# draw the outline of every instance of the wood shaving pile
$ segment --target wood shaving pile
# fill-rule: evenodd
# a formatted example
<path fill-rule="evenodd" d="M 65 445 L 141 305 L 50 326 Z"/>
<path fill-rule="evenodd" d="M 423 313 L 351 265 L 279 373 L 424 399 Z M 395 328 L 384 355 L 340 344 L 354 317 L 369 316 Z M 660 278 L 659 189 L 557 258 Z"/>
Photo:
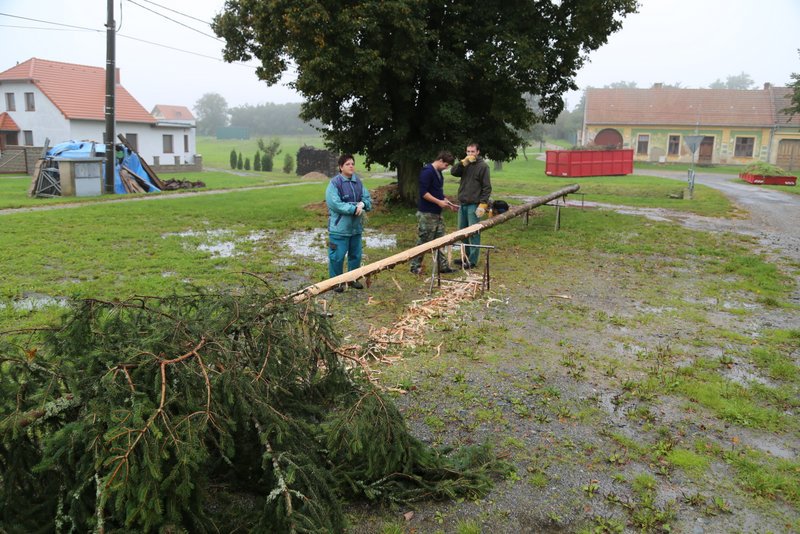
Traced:
<path fill-rule="evenodd" d="M 423 344 L 426 328 L 432 318 L 445 317 L 455 312 L 463 300 L 474 299 L 481 289 L 482 279 L 480 275 L 468 273 L 464 280 L 442 280 L 439 294 L 430 298 L 412 301 L 404 315 L 390 327 L 370 327 L 369 337 L 366 345 L 351 345 L 339 347 L 340 354 L 350 361 L 352 366 L 359 366 L 373 383 L 377 383 L 377 378 L 382 372 L 370 365 L 375 363 L 391 365 L 402 359 L 401 352 L 407 348 L 414 348 Z"/>

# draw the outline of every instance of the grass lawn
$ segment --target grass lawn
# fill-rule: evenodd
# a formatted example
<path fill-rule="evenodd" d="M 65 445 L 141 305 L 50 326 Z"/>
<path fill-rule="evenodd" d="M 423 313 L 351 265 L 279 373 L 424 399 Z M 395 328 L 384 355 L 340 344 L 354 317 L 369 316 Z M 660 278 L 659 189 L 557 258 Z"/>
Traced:
<path fill-rule="evenodd" d="M 448 447 L 487 441 L 516 467 L 488 498 L 479 501 L 415 503 L 413 525 L 404 525 L 394 509 L 366 506 L 349 513 L 357 532 L 538 532 L 623 532 L 626 525 L 638 531 L 688 531 L 702 523 L 706 532 L 800 530 L 800 469 L 795 452 L 800 423 L 800 372 L 795 358 L 800 345 L 795 294 L 800 265 L 761 253 L 756 236 L 702 232 L 604 209 L 562 209 L 561 231 L 555 231 L 553 209 L 535 209 L 527 227 L 519 218 L 485 231 L 482 243 L 492 245 L 492 291 L 460 304 L 452 315 L 431 318 L 420 343 L 396 350 L 396 364 L 381 367 L 380 382 L 407 393 L 391 393 L 414 433 L 427 442 Z M 0 207 L 48 206 L 70 201 L 79 207 L 0 213 L 0 331 L 43 325 L 62 312 L 57 299 L 76 297 L 110 300 L 191 292 L 195 286 L 233 291 L 254 275 L 287 292 L 327 278 L 326 260 L 302 255 L 300 237 L 312 236 L 314 246 L 324 254 L 326 214 L 320 207 L 326 185 L 281 173 L 206 172 L 184 177 L 206 181 L 210 194 L 152 195 L 146 201 L 108 202 L 120 198 L 27 200 L 28 177 L 0 177 Z M 586 201 L 681 210 L 717 218 L 733 215 L 733 207 L 719 191 L 698 185 L 693 201 L 668 198 L 682 186 L 674 180 L 640 176 L 565 179 L 545 176 L 543 161 L 519 159 L 492 173 L 495 197 L 519 204 L 519 197 L 538 196 L 578 182 Z M 367 290 L 324 294 L 335 328 L 353 343 L 365 342 L 370 329 L 393 325 L 413 301 L 428 298 L 428 282 L 400 266 L 375 277 Z M 395 239 L 395 246 L 365 246 L 367 262 L 376 261 L 416 244 L 415 209 L 396 206 L 370 213 L 366 229 Z M 219 160 L 223 169 L 232 146 L 203 142 L 207 165 Z M 367 176 L 364 183 L 372 190 L 392 180 Z M 446 193 L 455 194 L 457 180 L 447 177 Z M 247 517 L 247 499 L 238 499 L 242 520 Z M 447 230 L 456 229 L 454 213 L 446 214 Z"/>

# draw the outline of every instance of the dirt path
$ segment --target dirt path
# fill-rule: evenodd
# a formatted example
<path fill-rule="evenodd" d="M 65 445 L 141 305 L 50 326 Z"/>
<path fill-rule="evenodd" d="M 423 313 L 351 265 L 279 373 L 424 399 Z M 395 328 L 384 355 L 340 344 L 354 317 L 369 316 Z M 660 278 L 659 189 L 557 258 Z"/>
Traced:
<path fill-rule="evenodd" d="M 733 176 L 701 172 L 696 175 L 695 183 L 714 188 L 724 193 L 736 204 L 750 214 L 748 219 L 721 219 L 695 216 L 681 212 L 673 212 L 669 210 L 633 210 L 628 212 L 635 212 L 648 216 L 659 216 L 679 222 L 685 226 L 708 231 L 730 231 L 757 236 L 764 247 L 778 248 L 787 256 L 800 262 L 800 195 L 763 188 L 746 183 Z M 687 174 L 671 171 L 643 170 L 637 173 L 685 181 Z"/>

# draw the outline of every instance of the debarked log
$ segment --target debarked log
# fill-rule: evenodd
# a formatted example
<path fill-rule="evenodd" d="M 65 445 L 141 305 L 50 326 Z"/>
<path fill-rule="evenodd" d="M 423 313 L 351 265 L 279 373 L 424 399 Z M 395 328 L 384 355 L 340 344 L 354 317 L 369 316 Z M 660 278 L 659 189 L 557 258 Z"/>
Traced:
<path fill-rule="evenodd" d="M 339 285 L 372 275 L 408 261 L 417 256 L 462 240 L 470 236 L 524 214 L 535 208 L 578 191 L 580 187 L 577 183 L 521 205 L 512 207 L 506 212 L 457 231 L 383 259 L 369 264 L 335 277 L 324 280 L 291 294 L 287 297 L 299 302 L 328 291 Z"/>

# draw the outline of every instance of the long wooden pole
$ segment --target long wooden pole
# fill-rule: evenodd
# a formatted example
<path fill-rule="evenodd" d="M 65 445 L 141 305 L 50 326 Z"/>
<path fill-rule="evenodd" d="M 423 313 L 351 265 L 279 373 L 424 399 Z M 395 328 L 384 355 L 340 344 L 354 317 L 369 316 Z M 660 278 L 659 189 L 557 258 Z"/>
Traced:
<path fill-rule="evenodd" d="M 332 278 L 327 279 L 291 294 L 287 297 L 299 302 L 328 291 L 340 284 L 351 282 L 393 267 L 434 249 L 440 248 L 507 221 L 525 213 L 532 209 L 579 190 L 580 185 L 574 184 L 542 197 L 538 197 L 532 201 L 522 205 L 513 207 L 506 212 L 410 249 Z"/>

